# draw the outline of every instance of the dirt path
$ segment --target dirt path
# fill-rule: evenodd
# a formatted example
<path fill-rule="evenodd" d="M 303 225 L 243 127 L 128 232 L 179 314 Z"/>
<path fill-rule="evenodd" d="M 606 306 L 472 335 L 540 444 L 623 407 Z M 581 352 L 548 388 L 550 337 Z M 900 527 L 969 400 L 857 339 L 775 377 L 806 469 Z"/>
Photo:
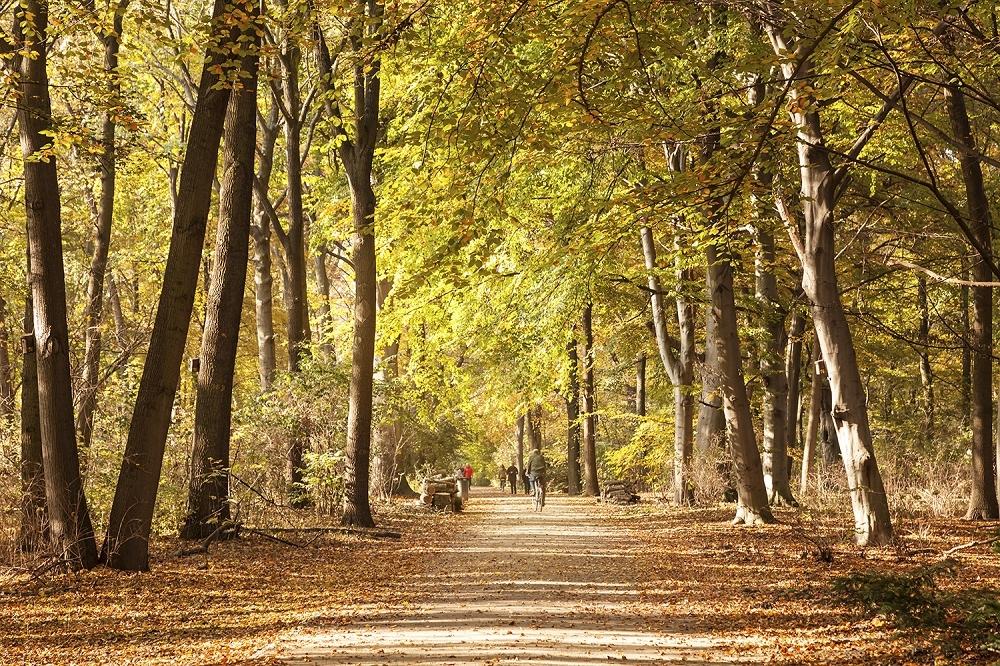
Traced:
<path fill-rule="evenodd" d="M 581 498 L 552 497 L 543 513 L 533 513 L 525 496 L 514 498 L 483 489 L 474 494 L 468 510 L 477 514 L 470 529 L 428 555 L 423 570 L 413 572 L 400 603 L 390 607 L 368 607 L 324 618 L 316 627 L 296 633 L 280 645 L 278 655 L 290 664 L 506 664 L 528 662 L 535 664 L 660 663 L 724 663 L 730 661 L 719 648 L 733 646 L 732 638 L 722 643 L 679 626 L 664 628 L 662 608 L 638 592 L 637 541 L 619 522 L 608 519 L 603 508 Z"/>

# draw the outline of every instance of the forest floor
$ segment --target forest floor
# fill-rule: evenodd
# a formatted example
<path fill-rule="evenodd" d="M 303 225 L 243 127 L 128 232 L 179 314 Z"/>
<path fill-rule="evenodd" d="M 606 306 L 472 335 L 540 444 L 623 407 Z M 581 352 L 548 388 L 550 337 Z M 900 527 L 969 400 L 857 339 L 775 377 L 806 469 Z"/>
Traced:
<path fill-rule="evenodd" d="M 962 640 L 944 642 L 945 635 L 927 630 L 900 630 L 889 615 L 870 616 L 839 598 L 832 583 L 837 577 L 859 573 L 901 574 L 938 562 L 946 548 L 990 536 L 996 527 L 941 520 L 899 522 L 896 530 L 904 536 L 894 548 L 864 551 L 850 545 L 843 515 L 801 522 L 791 510 L 779 512 L 783 524 L 750 529 L 728 526 L 731 507 L 676 509 L 649 502 L 630 507 L 605 506 L 583 498 L 551 497 L 544 513 L 532 512 L 527 498 L 477 488 L 466 512 L 458 515 L 430 514 L 410 505 L 396 505 L 379 515 L 380 525 L 403 532 L 400 541 L 371 540 L 341 535 L 323 537 L 299 549 L 254 537 L 213 545 L 208 555 L 176 557 L 177 542 L 164 541 L 148 574 L 121 574 L 105 570 L 32 579 L 0 571 L 0 664 L 46 663 L 273 664 L 480 664 L 717 663 L 859 664 L 994 663 L 1000 653 L 962 651 Z M 943 592 L 1000 587 L 1000 558 L 984 546 L 958 552 L 953 574 L 941 582 Z"/>

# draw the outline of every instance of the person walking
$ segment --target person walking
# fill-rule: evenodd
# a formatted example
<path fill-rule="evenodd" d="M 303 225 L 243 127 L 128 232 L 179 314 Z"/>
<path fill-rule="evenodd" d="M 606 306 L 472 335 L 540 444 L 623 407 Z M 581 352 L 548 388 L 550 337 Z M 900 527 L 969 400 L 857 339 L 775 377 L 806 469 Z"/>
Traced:
<path fill-rule="evenodd" d="M 516 466 L 512 465 L 506 469 L 506 474 L 508 483 L 510 488 L 510 492 L 513 496 L 517 491 L 517 484 L 518 470 Z"/>
<path fill-rule="evenodd" d="M 500 490 L 503 491 L 505 488 L 507 476 L 507 471 L 506 467 L 501 464 L 498 469 L 497 479 L 498 481 Z"/>

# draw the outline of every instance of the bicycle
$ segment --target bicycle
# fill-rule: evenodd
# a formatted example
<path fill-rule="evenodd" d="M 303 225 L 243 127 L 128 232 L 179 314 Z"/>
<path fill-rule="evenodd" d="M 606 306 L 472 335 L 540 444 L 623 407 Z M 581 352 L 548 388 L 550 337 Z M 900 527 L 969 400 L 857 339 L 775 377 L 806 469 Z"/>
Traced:
<path fill-rule="evenodd" d="M 540 477 L 531 478 L 532 488 L 532 506 L 535 512 L 541 512 L 544 506 L 545 496 L 544 483 L 544 479 Z"/>

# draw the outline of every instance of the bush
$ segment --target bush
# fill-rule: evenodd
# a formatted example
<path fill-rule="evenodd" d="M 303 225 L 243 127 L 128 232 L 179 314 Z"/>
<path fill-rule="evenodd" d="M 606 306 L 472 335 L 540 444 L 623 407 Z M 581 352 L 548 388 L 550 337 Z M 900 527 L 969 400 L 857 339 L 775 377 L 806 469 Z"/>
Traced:
<path fill-rule="evenodd" d="M 940 578 L 956 575 L 957 565 L 954 560 L 948 559 L 941 562 L 920 567 L 901 573 L 867 572 L 836 578 L 832 586 L 844 602 L 861 607 L 867 615 L 884 616 L 903 629 L 924 631 L 947 655 L 966 651 L 1000 653 L 1000 596 L 996 591 L 984 589 L 943 590 L 939 585 Z"/>

